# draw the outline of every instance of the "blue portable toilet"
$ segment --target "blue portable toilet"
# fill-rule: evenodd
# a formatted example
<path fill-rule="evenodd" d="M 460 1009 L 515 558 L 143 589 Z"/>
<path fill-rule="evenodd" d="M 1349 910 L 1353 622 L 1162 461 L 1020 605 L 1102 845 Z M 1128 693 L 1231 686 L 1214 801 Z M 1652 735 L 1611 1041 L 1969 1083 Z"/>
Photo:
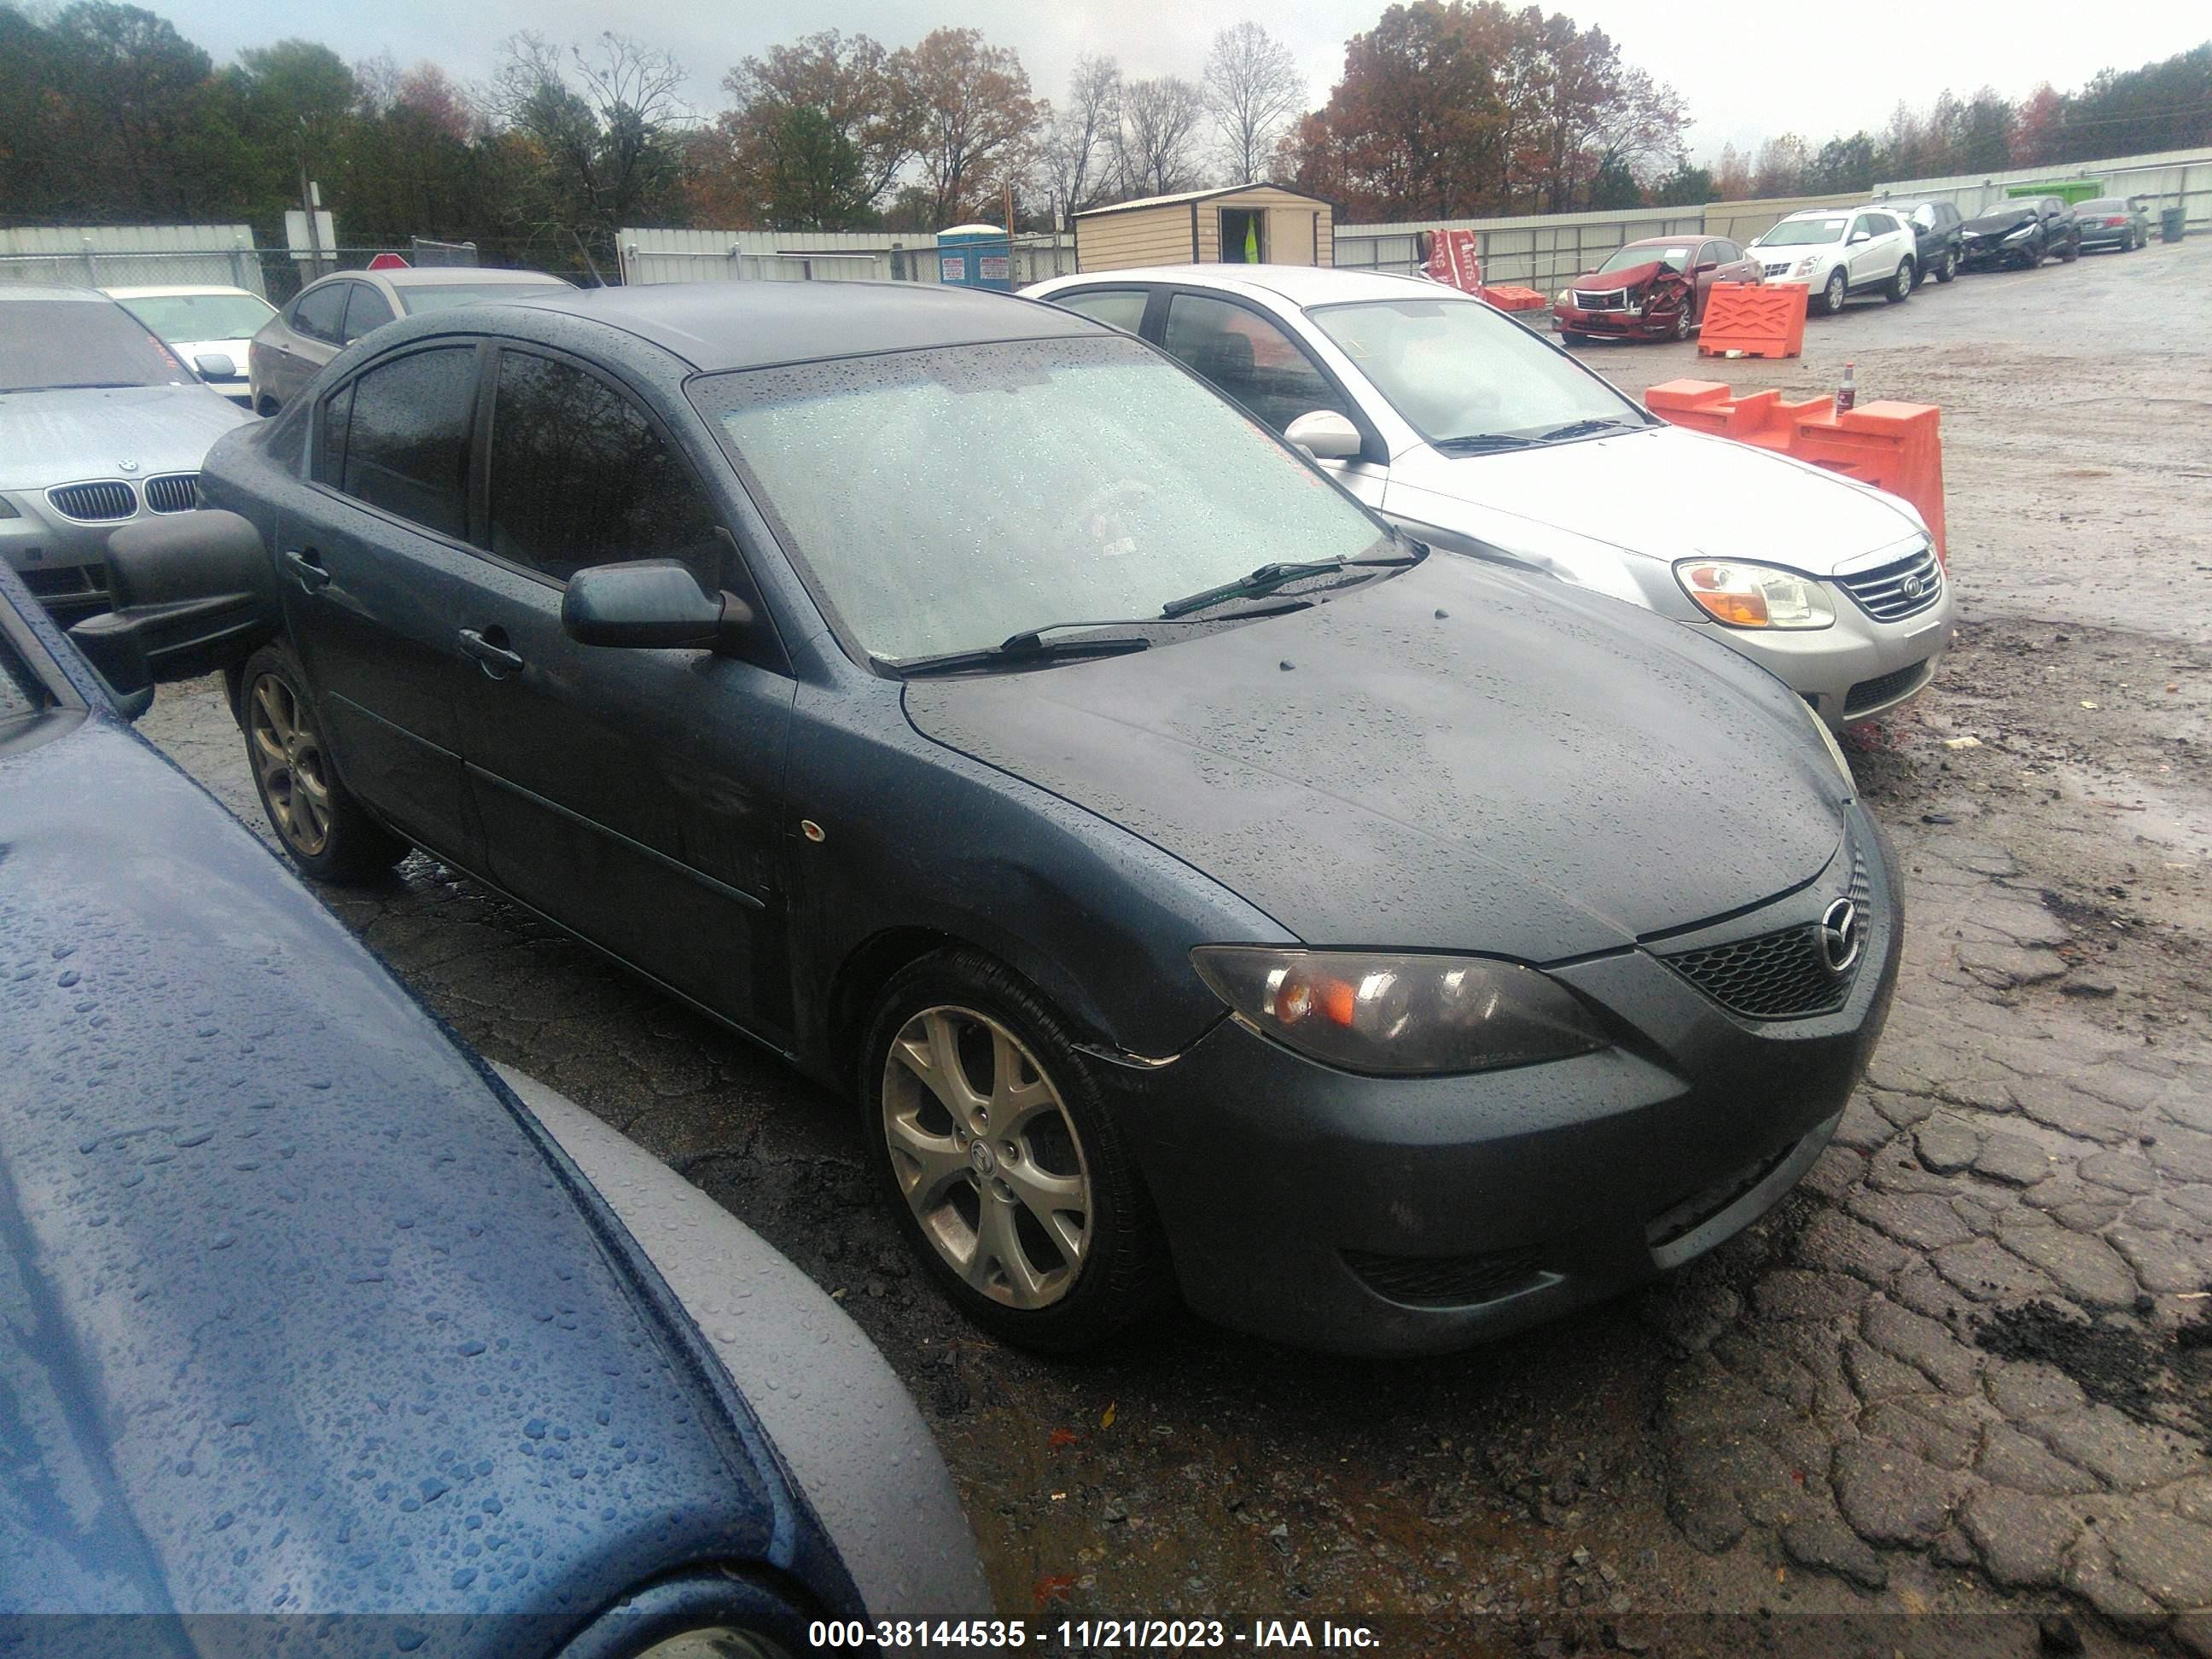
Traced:
<path fill-rule="evenodd" d="M 1012 240 L 1006 228 L 974 222 L 940 231 L 937 237 L 940 282 L 945 285 L 1012 291 Z"/>

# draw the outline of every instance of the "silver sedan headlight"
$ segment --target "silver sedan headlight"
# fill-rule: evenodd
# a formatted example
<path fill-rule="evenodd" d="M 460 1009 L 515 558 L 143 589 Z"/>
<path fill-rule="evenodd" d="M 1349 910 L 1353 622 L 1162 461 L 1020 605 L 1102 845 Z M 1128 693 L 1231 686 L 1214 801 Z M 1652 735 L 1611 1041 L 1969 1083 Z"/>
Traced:
<path fill-rule="evenodd" d="M 1806 630 L 1827 628 L 1835 623 L 1835 608 L 1821 582 L 1786 569 L 1752 562 L 1703 558 L 1680 562 L 1674 568 L 1677 580 L 1686 593 L 1706 615 L 1730 627 L 1752 629 Z"/>
<path fill-rule="evenodd" d="M 1566 1058 L 1607 1047 L 1607 1040 L 1585 1005 L 1558 982 L 1524 965 L 1489 958 L 1419 954 L 1314 951 L 1275 946 L 1205 946 L 1192 951 L 1193 964 L 1202 979 L 1248 1025 L 1315 1060 L 1349 1072 L 1381 1076 L 1413 1076 L 1475 1072 Z"/>

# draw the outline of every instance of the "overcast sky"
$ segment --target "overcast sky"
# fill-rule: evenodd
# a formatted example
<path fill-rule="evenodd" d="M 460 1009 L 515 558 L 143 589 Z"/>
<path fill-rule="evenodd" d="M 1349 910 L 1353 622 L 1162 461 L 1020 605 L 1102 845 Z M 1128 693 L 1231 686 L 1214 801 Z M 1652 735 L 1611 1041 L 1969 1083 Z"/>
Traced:
<path fill-rule="evenodd" d="M 1376 0 L 785 0 L 767 7 L 683 0 L 616 6 L 599 0 L 388 0 L 340 4 L 321 0 L 143 0 L 223 62 L 239 49 L 296 34 L 323 41 L 351 60 L 387 52 L 402 67 L 427 58 L 464 81 L 481 80 L 496 62 L 499 40 L 519 28 L 535 28 L 557 40 L 587 39 L 610 27 L 672 51 L 689 67 L 702 113 L 723 106 L 719 81 L 730 64 L 774 43 L 828 27 L 868 33 L 896 47 L 943 25 L 972 27 L 1018 52 L 1038 94 L 1058 98 L 1074 60 L 1085 51 L 1117 57 L 1129 75 L 1197 74 L 1214 31 L 1249 16 L 1291 46 L 1318 105 L 1340 71 L 1345 39 L 1372 26 L 1384 7 Z M 2074 0 L 1923 0 L 1918 6 L 1820 5 L 1780 0 L 1761 15 L 1726 0 L 1705 26 L 1699 4 L 1660 5 L 1647 0 L 1557 0 L 1546 6 L 1607 29 L 1630 60 L 1677 88 L 1696 121 L 1688 142 L 1700 157 L 1789 131 L 1818 141 L 1863 126 L 1878 130 L 1899 99 L 1923 106 L 1947 87 L 1964 95 L 1987 83 L 2015 98 L 2045 80 L 2069 91 L 2106 64 L 2127 68 L 2191 47 L 2212 34 L 2212 13 L 2201 0 L 2106 0 L 2089 9 Z"/>

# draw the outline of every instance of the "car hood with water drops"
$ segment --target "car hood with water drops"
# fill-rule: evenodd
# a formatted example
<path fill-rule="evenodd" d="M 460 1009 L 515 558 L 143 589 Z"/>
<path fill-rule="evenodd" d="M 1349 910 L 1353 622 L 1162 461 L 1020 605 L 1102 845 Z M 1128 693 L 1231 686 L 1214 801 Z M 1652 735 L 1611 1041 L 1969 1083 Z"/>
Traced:
<path fill-rule="evenodd" d="M 923 734 L 1080 805 L 1177 856 L 1314 945 L 1486 951 L 1540 963 L 1607 950 L 1741 909 L 1812 880 L 1839 847 L 1847 788 L 1793 693 L 1762 669 L 1689 629 L 1588 591 L 1443 553 L 1413 568 L 1295 613 L 1222 629 L 1135 653 L 1021 672 L 910 681 L 903 692 L 909 720 Z"/>
<path fill-rule="evenodd" d="M 552 1636 L 672 1565 L 731 1559 L 811 1560 L 816 1531 L 743 1401 L 717 1376 L 649 1266 L 541 1127 L 226 811 L 110 714 L 97 708 L 69 735 L 0 757 L 0 1613 L 346 1613 L 389 1615 L 391 1630 L 339 1638 L 348 1650 L 501 1653 L 529 1647 L 511 1618 L 541 1619 Z M 136 1626 L 118 1651 L 192 1650 L 160 1620 Z"/>

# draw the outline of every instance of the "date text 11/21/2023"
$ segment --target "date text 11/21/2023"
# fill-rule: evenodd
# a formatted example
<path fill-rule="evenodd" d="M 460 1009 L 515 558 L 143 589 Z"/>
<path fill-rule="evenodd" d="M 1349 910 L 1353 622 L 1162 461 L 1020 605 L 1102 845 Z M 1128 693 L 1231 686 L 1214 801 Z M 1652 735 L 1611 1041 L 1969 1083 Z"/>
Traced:
<path fill-rule="evenodd" d="M 1382 1646 L 1379 1633 L 1368 1626 L 1300 1619 L 1251 1620 L 1237 1624 L 1218 1620 L 1085 1619 L 1055 1620 L 878 1620 L 872 1625 L 858 1620 L 817 1620 L 810 1626 L 809 1643 L 816 1650 L 874 1646 L 882 1651 L 931 1653 L 1035 1648 L 1048 1653 L 1085 1655 L 1109 1651 L 1150 1651 L 1328 1650 L 1375 1652 Z"/>

